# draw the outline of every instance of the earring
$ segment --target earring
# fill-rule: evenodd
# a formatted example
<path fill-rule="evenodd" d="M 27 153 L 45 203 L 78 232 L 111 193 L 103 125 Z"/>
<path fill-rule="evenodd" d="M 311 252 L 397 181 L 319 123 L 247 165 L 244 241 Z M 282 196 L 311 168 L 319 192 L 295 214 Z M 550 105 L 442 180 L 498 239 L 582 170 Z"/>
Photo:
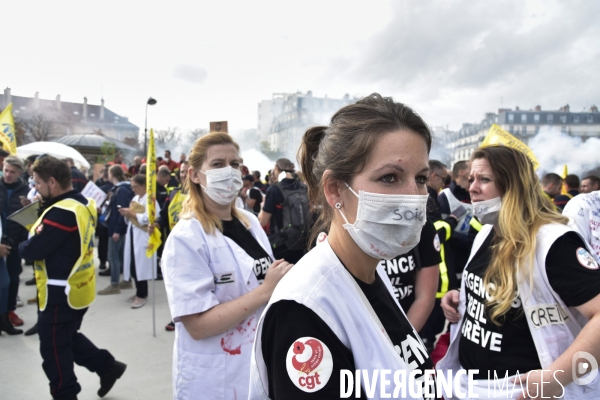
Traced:
<path fill-rule="evenodd" d="M 335 204 L 335 208 L 339 210 L 339 208 L 340 210 L 342 206 L 340 202 L 339 202 Z"/>

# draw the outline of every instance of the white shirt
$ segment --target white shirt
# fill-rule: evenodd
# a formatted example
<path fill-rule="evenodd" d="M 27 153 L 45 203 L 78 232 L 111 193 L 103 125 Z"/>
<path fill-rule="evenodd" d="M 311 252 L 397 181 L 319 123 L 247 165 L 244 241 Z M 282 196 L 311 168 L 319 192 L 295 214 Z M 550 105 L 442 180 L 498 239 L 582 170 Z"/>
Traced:
<path fill-rule="evenodd" d="M 181 322 L 181 316 L 201 313 L 219 304 L 231 301 L 251 291 L 259 285 L 253 269 L 254 261 L 241 247 L 218 231 L 213 234 L 207 234 L 198 220 L 194 218 L 182 218 L 170 234 L 165 246 L 163 257 L 163 273 L 171 314 L 176 324 L 176 336 L 174 348 L 173 371 L 174 399 L 204 398 L 209 399 L 244 399 L 248 397 L 250 362 L 256 327 L 262 311 L 263 306 L 235 327 L 221 334 L 199 340 L 192 339 Z M 267 253 L 273 258 L 271 247 L 258 219 L 252 214 L 239 209 L 251 222 L 250 231 Z"/>

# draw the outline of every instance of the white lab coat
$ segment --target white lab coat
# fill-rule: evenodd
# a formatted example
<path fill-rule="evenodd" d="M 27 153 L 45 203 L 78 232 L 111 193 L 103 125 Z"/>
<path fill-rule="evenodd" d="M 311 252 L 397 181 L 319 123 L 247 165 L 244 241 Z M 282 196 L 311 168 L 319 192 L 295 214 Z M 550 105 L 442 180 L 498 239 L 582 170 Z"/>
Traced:
<path fill-rule="evenodd" d="M 223 333 L 196 341 L 190 336 L 181 322 L 181 317 L 203 312 L 219 304 L 231 301 L 251 291 L 259 285 L 254 272 L 254 260 L 234 242 L 218 231 L 213 234 L 207 234 L 198 220 L 192 217 L 187 219 L 182 217 L 170 234 L 165 246 L 162 261 L 163 275 L 172 317 L 176 324 L 173 363 L 173 398 L 178 400 L 204 398 L 213 400 L 226 399 L 246 399 L 248 395 L 251 354 L 258 320 L 264 307 L 260 308 L 237 326 Z M 243 210 L 237 210 L 251 221 L 250 231 L 269 256 L 273 258 L 269 242 L 255 215 Z"/>
<path fill-rule="evenodd" d="M 264 360 L 261 341 L 264 318 L 270 306 L 281 300 L 292 300 L 310 309 L 329 326 L 338 338 L 351 352 L 357 370 L 369 371 L 371 378 L 375 371 L 390 370 L 393 374 L 398 370 L 404 370 L 407 377 L 414 368 L 415 359 L 425 352 L 425 348 L 414 328 L 410 335 L 413 340 L 407 339 L 402 344 L 407 360 L 403 359 L 395 348 L 374 310 L 353 277 L 343 265 L 326 240 L 307 253 L 279 282 L 263 314 L 257 329 L 251 368 L 250 400 L 268 400 L 268 386 L 267 361 Z M 394 385 L 382 386 L 378 379 L 374 384 L 373 399 L 385 398 L 384 392 L 392 393 Z M 386 272 L 378 267 L 377 271 L 391 296 L 395 299 L 392 285 Z M 338 374 L 331 365 L 329 372 L 326 366 L 320 370 L 322 376 L 328 373 Z M 414 396 L 407 390 L 408 399 L 422 399 L 422 396 Z M 396 299 L 399 312 L 404 312 Z"/>
<path fill-rule="evenodd" d="M 137 281 L 151 280 L 153 277 L 156 278 L 156 270 L 157 266 L 156 257 L 156 251 L 150 259 L 146 255 L 146 249 L 148 245 L 149 236 L 146 229 L 141 229 L 134 225 L 128 219 L 127 231 L 124 248 L 124 267 L 123 272 L 124 276 L 124 280 L 129 281 L 131 274 L 130 268 L 131 266 L 131 236 L 128 230 L 133 229 L 133 242 Z M 145 209 L 144 213 L 136 214 L 139 224 L 143 226 L 148 225 L 149 221 L 147 212 Z M 137 194 L 132 200 L 143 205 L 146 209 L 147 197 L 146 194 L 140 198 Z M 156 201 L 155 206 L 156 216 L 158 217 L 161 209 Z"/>
<path fill-rule="evenodd" d="M 517 276 L 517 289 L 523 304 L 524 313 L 537 351 L 541 367 L 545 370 L 569 348 L 588 321 L 575 307 L 569 308 L 550 285 L 546 270 L 546 257 L 552 245 L 561 237 L 572 229 L 562 224 L 546 224 L 541 227 L 536 236 L 536 247 L 532 270 L 534 287 L 529 286 L 530 281 L 521 275 Z M 446 376 L 449 370 L 455 373 L 463 368 L 460 363 L 460 337 L 467 305 L 467 299 L 465 287 L 467 279 L 462 278 L 458 311 L 462 316 L 459 323 L 452 324 L 450 330 L 450 345 L 444 358 L 438 362 L 436 369 Z M 580 386 L 574 383 L 564 386 L 564 394 L 561 398 L 565 400 L 597 399 L 600 391 L 600 376 L 596 375 L 592 382 Z M 475 239 L 467 265 L 469 264 L 492 230 L 492 225 L 484 225 Z M 487 394 L 490 399 L 493 394 L 488 392 L 488 381 L 479 381 L 480 389 L 474 392 L 480 394 L 479 399 Z M 507 395 L 503 393 L 502 398 L 517 398 L 519 385 L 511 389 Z M 454 396 L 444 396 L 449 400 L 466 398 L 455 393 L 457 388 L 453 387 Z M 540 311 L 549 316 L 543 320 L 536 316 L 540 315 Z M 464 392 L 464 387 L 460 390 Z"/>
<path fill-rule="evenodd" d="M 569 217 L 570 221 L 569 225 L 581 235 L 590 246 L 597 261 L 600 262 L 600 190 L 585 194 L 580 194 L 574 197 L 568 202 L 563 211 L 563 215 Z"/>

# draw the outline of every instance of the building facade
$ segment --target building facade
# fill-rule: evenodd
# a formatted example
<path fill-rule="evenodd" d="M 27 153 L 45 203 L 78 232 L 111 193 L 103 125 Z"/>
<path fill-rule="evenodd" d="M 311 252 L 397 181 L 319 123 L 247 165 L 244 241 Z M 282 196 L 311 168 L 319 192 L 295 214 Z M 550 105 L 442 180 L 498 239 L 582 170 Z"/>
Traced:
<path fill-rule="evenodd" d="M 299 92 L 292 94 L 275 94 L 270 104 L 273 119 L 269 121 L 263 120 L 261 112 L 262 108 L 259 104 L 259 131 L 262 137 L 265 127 L 269 126 L 268 142 L 271 151 L 277 152 L 291 160 L 295 160 L 297 151 L 300 145 L 303 136 L 307 129 L 313 126 L 328 124 L 333 114 L 342 107 L 356 101 L 347 94 L 342 99 L 337 99 L 325 97 L 314 97 L 310 90 L 306 93 Z"/>
<path fill-rule="evenodd" d="M 567 104 L 558 110 L 542 110 L 540 106 L 536 106 L 533 110 L 521 110 L 518 106 L 514 109 L 499 109 L 497 113 L 487 113 L 482 121 L 478 123 L 464 123 L 459 132 L 446 132 L 446 146 L 451 156 L 451 164 L 461 160 L 467 160 L 485 137 L 492 124 L 497 124 L 504 130 L 509 132 L 528 145 L 530 139 L 539 133 L 541 127 L 549 127 L 560 131 L 571 136 L 579 137 L 584 141 L 591 137 L 600 137 L 600 114 L 597 107 L 593 106 L 586 112 L 572 112 Z"/>
<path fill-rule="evenodd" d="M 139 127 L 129 122 L 128 118 L 117 114 L 105 107 L 103 98 L 100 105 L 89 104 L 85 96 L 82 103 L 62 102 L 59 94 L 54 100 L 40 99 L 37 91 L 33 97 L 12 96 L 10 88 L 6 88 L 0 102 L 0 110 L 4 109 L 9 103 L 13 102 L 13 115 L 16 121 L 21 121 L 26 134 L 25 141 L 37 141 L 41 140 L 48 141 L 69 134 L 82 134 L 95 133 L 133 144 L 138 144 Z"/>

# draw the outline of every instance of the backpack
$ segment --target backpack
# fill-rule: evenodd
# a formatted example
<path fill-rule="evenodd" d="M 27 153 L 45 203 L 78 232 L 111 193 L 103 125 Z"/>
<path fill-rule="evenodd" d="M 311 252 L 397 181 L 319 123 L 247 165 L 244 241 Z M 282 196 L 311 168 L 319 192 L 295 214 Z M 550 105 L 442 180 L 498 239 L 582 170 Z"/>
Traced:
<path fill-rule="evenodd" d="M 298 188 L 293 190 L 291 189 L 284 189 L 281 183 L 274 184 L 282 194 L 284 199 L 282 208 L 283 222 L 281 230 L 275 223 L 273 234 L 270 236 L 269 240 L 273 248 L 284 246 L 290 250 L 305 250 L 307 246 L 307 240 L 311 225 L 311 219 L 306 186 L 298 182 Z"/>

